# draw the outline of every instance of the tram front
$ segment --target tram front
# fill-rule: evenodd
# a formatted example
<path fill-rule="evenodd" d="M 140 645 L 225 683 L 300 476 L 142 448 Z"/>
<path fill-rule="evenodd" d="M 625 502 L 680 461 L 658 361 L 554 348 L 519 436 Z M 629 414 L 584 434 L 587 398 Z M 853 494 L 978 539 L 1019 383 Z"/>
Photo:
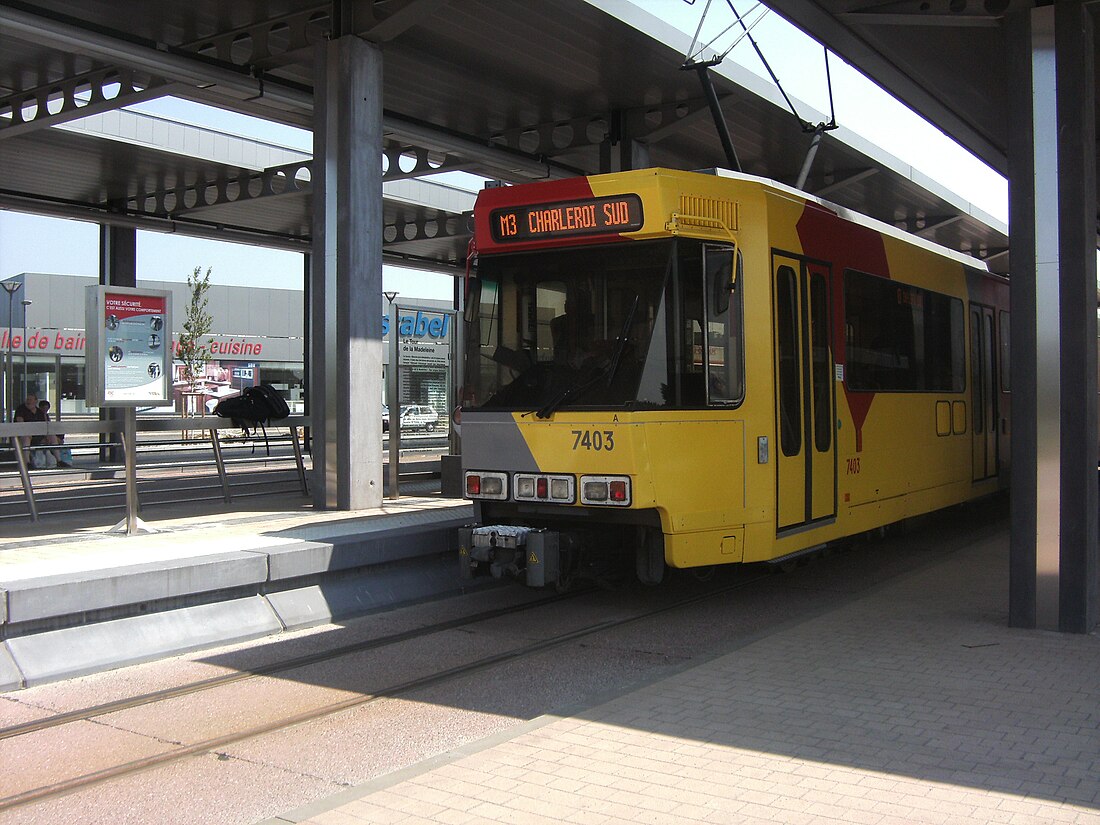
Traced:
<path fill-rule="evenodd" d="M 485 209 L 478 220 L 479 266 L 467 300 L 462 427 L 465 494 L 475 502 L 477 526 L 463 531 L 460 542 L 464 572 L 523 577 L 529 585 L 566 584 L 579 574 L 599 578 L 617 576 L 630 564 L 643 581 L 660 581 L 667 563 L 689 567 L 691 560 L 668 546 L 685 493 L 714 464 L 703 427 L 719 412 L 733 410 L 743 393 L 737 254 L 733 244 L 670 236 L 624 242 L 619 232 L 643 227 L 643 199 L 628 195 Z M 603 231 L 572 231 L 595 213 L 619 222 Z M 504 233 L 517 228 L 527 238 L 513 247 Z"/>

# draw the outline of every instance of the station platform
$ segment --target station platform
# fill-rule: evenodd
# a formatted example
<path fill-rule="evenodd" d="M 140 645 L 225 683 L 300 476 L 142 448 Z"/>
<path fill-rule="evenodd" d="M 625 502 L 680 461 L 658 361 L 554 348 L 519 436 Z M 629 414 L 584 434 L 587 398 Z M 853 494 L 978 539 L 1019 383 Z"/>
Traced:
<path fill-rule="evenodd" d="M 1008 528 L 999 528 L 924 567 L 879 585 L 811 618 L 772 627 L 711 659 L 586 707 L 542 717 L 267 821 L 263 825 L 412 825 L 416 823 L 589 823 L 599 825 L 650 823 L 866 823 L 870 824 L 1100 823 L 1100 637 L 1008 628 L 1007 623 Z"/>
<path fill-rule="evenodd" d="M 182 503 L 147 508 L 142 517 L 154 532 L 129 536 L 108 532 L 120 513 L 67 513 L 9 528 L 0 539 L 0 691 L 7 691 L 217 645 L 270 635 L 462 589 L 456 558 L 457 527 L 472 519 L 470 503 L 425 493 L 385 501 L 378 510 L 314 512 L 308 497 L 290 492 L 227 505 Z"/>

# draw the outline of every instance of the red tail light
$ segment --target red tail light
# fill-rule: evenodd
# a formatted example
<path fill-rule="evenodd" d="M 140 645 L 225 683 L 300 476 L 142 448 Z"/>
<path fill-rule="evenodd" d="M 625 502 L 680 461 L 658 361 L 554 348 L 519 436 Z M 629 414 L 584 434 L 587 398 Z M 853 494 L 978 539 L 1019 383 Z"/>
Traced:
<path fill-rule="evenodd" d="M 466 475 L 466 494 L 470 496 L 475 496 L 480 495 L 481 487 L 480 476 L 474 475 Z"/>

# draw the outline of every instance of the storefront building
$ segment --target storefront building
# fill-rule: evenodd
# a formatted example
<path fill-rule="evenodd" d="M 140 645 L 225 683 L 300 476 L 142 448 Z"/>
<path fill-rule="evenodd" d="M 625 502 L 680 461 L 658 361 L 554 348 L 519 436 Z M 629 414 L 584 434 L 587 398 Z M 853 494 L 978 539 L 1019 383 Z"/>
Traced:
<path fill-rule="evenodd" d="M 213 319 L 212 332 L 205 340 L 211 353 L 204 378 L 195 389 L 184 380 L 182 363 L 175 361 L 173 373 L 176 396 L 174 406 L 149 409 L 148 414 L 195 414 L 211 410 L 217 399 L 258 383 L 272 384 L 286 399 L 294 415 L 304 413 L 307 407 L 303 292 L 299 290 L 210 285 L 207 310 Z M 61 417 L 99 414 L 85 402 L 85 287 L 96 285 L 95 278 L 45 273 L 24 273 L 0 282 L 6 291 L 0 293 L 0 364 L 6 393 L 0 395 L 5 420 L 10 420 L 12 409 L 31 391 L 48 400 Z M 398 326 L 401 371 L 401 403 L 429 404 L 443 417 L 451 406 L 451 360 L 454 320 L 447 302 L 423 300 L 401 310 Z M 139 286 L 172 291 L 172 342 L 177 347 L 191 292 L 185 283 L 143 280 Z M 388 335 L 389 319 L 383 318 L 383 329 Z"/>

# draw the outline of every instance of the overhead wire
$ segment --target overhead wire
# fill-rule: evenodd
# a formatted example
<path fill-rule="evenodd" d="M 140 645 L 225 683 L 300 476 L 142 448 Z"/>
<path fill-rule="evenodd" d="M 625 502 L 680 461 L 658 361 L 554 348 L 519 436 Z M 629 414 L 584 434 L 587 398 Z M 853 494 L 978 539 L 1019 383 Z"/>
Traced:
<path fill-rule="evenodd" d="M 734 6 L 732 0 L 726 0 L 727 5 L 744 31 L 748 39 L 772 80 L 787 104 L 793 115 L 799 122 L 803 130 L 813 130 L 813 125 L 802 119 L 764 55 L 756 41 L 752 36 L 742 17 Z"/>
<path fill-rule="evenodd" d="M 834 105 L 828 56 L 828 49 L 824 48 L 826 74 L 830 106 L 830 121 L 819 124 L 814 124 L 802 118 L 768 62 L 758 44 L 751 34 L 751 27 L 747 26 L 742 15 L 737 12 L 732 0 L 726 0 L 727 5 L 744 31 L 743 37 L 747 37 L 776 87 L 786 102 L 792 114 L 805 132 L 814 132 L 820 130 L 830 130 L 836 128 L 835 109 Z M 755 10 L 755 5 L 745 16 Z"/>
<path fill-rule="evenodd" d="M 771 10 L 758 1 L 745 15 L 746 18 L 758 9 L 761 9 L 759 16 L 749 24 L 746 30 L 738 37 L 734 40 L 726 50 L 719 55 L 719 59 L 724 59 L 735 47 L 747 37 L 749 37 L 749 32 L 767 17 Z M 737 25 L 736 21 L 723 31 L 723 34 L 730 29 Z"/>
<path fill-rule="evenodd" d="M 704 9 L 690 47 L 685 55 L 684 64 L 694 63 L 702 54 L 730 31 L 737 26 L 740 21 L 736 20 L 696 50 L 695 46 L 699 41 L 701 32 L 712 0 L 708 0 L 707 5 Z M 720 63 L 747 35 L 747 31 L 751 31 L 770 13 L 770 9 L 758 1 L 745 15 L 746 19 L 760 8 L 760 15 L 748 25 L 747 30 L 738 37 L 721 53 L 716 52 L 715 63 Z"/>

